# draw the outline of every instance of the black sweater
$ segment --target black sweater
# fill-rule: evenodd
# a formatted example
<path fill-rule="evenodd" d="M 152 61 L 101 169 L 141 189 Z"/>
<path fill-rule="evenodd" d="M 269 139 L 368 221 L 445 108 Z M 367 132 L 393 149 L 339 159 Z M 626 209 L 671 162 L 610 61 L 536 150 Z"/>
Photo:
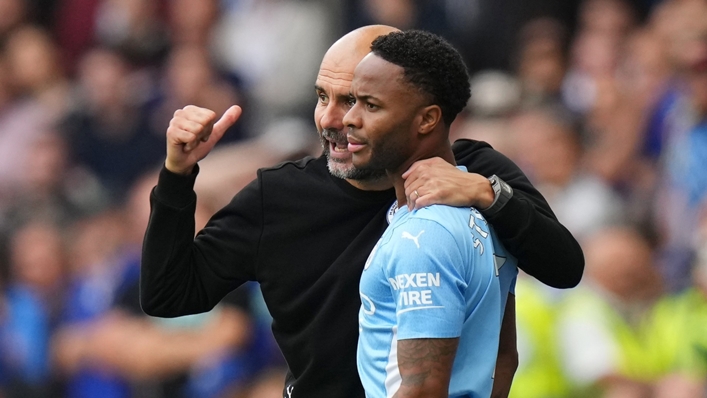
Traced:
<path fill-rule="evenodd" d="M 387 225 L 385 214 L 395 198 L 394 190 L 362 191 L 329 174 L 324 156 L 283 163 L 275 167 L 259 170 L 258 177 L 240 192 L 193 239 L 196 196 L 192 188 L 198 171 L 189 176 L 178 176 L 163 169 L 151 197 L 152 210 L 144 242 L 141 273 L 141 303 L 145 312 L 153 316 L 171 317 L 208 311 L 229 292 L 248 280 L 258 281 L 273 319 L 272 330 L 288 364 L 290 373 L 286 384 L 293 398 L 334 397 L 364 397 L 356 368 L 359 299 L 358 282 L 365 260 Z M 519 259 L 520 267 L 543 282 L 556 287 L 572 287 L 580 281 L 584 263 L 582 251 L 572 235 L 557 221 L 546 202 L 511 161 L 482 142 L 463 140 L 454 146 L 458 164 L 466 166 L 469 171 L 488 176 L 496 174 L 514 188 L 514 196 L 500 212 L 489 219 L 506 248 Z"/>

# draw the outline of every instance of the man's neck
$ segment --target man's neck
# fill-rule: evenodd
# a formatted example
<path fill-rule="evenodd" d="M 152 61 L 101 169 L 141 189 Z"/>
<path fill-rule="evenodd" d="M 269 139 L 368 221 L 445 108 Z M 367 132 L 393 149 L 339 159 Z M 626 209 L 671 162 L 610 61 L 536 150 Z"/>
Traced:
<path fill-rule="evenodd" d="M 417 157 L 413 157 L 404 163 L 399 169 L 392 171 L 386 170 L 387 174 L 395 189 L 398 207 L 401 207 L 407 204 L 407 197 L 405 193 L 405 180 L 401 176 L 417 161 L 435 157 L 439 157 L 451 164 L 456 165 L 454 154 L 450 146 L 447 141 L 447 145 L 440 147 L 438 151 L 430 152 L 422 156 Z"/>

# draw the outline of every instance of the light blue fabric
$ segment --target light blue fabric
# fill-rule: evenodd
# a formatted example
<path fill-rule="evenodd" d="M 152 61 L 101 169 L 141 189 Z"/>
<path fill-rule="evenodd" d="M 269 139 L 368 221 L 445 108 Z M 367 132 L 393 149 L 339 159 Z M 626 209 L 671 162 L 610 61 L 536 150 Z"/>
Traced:
<path fill-rule="evenodd" d="M 7 317 L 2 326 L 2 351 L 4 355 L 3 362 L 7 364 L 7 368 L 13 377 L 31 385 L 40 386 L 48 382 L 49 372 L 48 366 L 49 318 L 46 310 L 38 295 L 30 288 L 19 283 L 9 288 L 7 294 Z"/>
<path fill-rule="evenodd" d="M 362 306 L 359 314 L 360 332 L 358 352 L 358 369 L 368 397 L 390 397 L 397 391 L 400 381 L 397 365 L 396 349 L 398 340 L 418 338 L 460 338 L 449 390 L 449 397 L 488 397 L 491 391 L 503 310 L 508 293 L 513 291 L 517 271 L 515 258 L 507 254 L 480 213 L 472 208 L 456 208 L 436 205 L 409 213 L 405 207 L 398 210 L 388 228 L 372 252 L 364 268 L 360 284 Z"/>
<path fill-rule="evenodd" d="M 692 206 L 698 206 L 707 199 L 707 120 L 698 125 L 689 132 L 686 141 L 686 168 L 683 177 L 685 182 L 688 199 L 688 203 Z"/>

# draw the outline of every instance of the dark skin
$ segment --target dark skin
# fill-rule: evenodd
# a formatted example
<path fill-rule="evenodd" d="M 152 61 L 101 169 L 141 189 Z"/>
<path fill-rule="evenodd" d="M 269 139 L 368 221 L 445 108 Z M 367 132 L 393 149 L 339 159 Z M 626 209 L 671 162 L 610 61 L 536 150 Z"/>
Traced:
<path fill-rule="evenodd" d="M 495 371 L 493 388 L 491 398 L 505 398 L 509 396 L 510 391 L 513 378 L 518 366 L 518 360 L 515 317 L 515 295 L 509 294 L 506 305 L 502 322 L 500 335 L 498 356 Z"/>
<path fill-rule="evenodd" d="M 453 165 L 455 161 L 448 137 L 448 126 L 442 121 L 442 110 L 438 105 L 430 105 L 430 99 L 403 80 L 403 69 L 373 54 L 368 54 L 355 69 L 351 93 L 355 103 L 342 122 L 348 127 L 348 150 L 352 153 L 353 165 L 358 168 L 385 169 L 388 177 L 394 185 L 399 206 L 407 204 L 411 196 L 406 192 L 403 174 L 417 161 L 438 156 Z M 447 397 L 451 374 L 459 338 L 435 339 L 400 339 L 397 344 L 399 367 L 402 380 L 400 388 L 394 398 L 424 397 Z M 513 309 L 504 317 L 499 354 L 505 356 L 499 359 L 494 386 L 493 397 L 507 396 L 517 364 L 515 342 L 514 297 L 509 295 L 509 303 L 506 307 Z"/>
<path fill-rule="evenodd" d="M 400 369 L 402 380 L 399 390 L 395 393 L 394 398 L 411 397 L 447 397 L 454 359 L 459 341 L 457 337 L 447 339 L 419 339 L 399 340 L 398 345 L 398 364 Z"/>

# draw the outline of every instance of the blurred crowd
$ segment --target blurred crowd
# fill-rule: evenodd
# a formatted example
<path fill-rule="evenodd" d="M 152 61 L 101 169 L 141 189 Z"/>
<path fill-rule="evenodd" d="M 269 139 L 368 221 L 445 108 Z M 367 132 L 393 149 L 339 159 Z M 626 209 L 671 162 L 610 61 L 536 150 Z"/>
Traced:
<path fill-rule="evenodd" d="M 424 29 L 443 35 L 462 51 L 472 75 L 472 100 L 452 129 L 453 138 L 483 139 L 517 163 L 546 198 L 559 219 L 582 243 L 587 263 L 581 286 L 568 291 L 551 290 L 522 275 L 516 288 L 519 366 L 511 396 L 515 398 L 590 397 L 625 398 L 707 398 L 707 0 L 507 0 L 0 0 L 0 397 L 67 397 L 152 398 L 175 397 L 281 398 L 285 366 L 269 332 L 269 317 L 256 285 L 244 285 L 207 314 L 167 320 L 146 317 L 138 306 L 139 251 L 149 212 L 148 196 L 165 156 L 164 134 L 173 111 L 191 103 L 220 113 L 234 103 L 243 106 L 244 115 L 202 165 L 196 189 L 198 195 L 197 226 L 203 224 L 264 166 L 321 152 L 311 114 L 316 100 L 313 85 L 321 57 L 332 42 L 353 28 L 372 23 Z"/>
<path fill-rule="evenodd" d="M 586 261 L 585 277 L 578 288 L 567 291 L 552 291 L 521 275 L 517 288 L 519 366 L 511 397 L 703 398 L 707 396 L 707 115 L 707 3 L 703 1 L 664 1 L 652 5 L 644 15 L 634 4 L 613 0 L 588 0 L 580 3 L 573 29 L 555 18 L 541 17 L 529 20 L 518 31 L 516 52 L 509 70 L 482 70 L 472 78 L 472 97 L 466 118 L 458 123 L 454 136 L 486 140 L 518 164 L 547 199 L 558 218 L 582 244 Z"/>

